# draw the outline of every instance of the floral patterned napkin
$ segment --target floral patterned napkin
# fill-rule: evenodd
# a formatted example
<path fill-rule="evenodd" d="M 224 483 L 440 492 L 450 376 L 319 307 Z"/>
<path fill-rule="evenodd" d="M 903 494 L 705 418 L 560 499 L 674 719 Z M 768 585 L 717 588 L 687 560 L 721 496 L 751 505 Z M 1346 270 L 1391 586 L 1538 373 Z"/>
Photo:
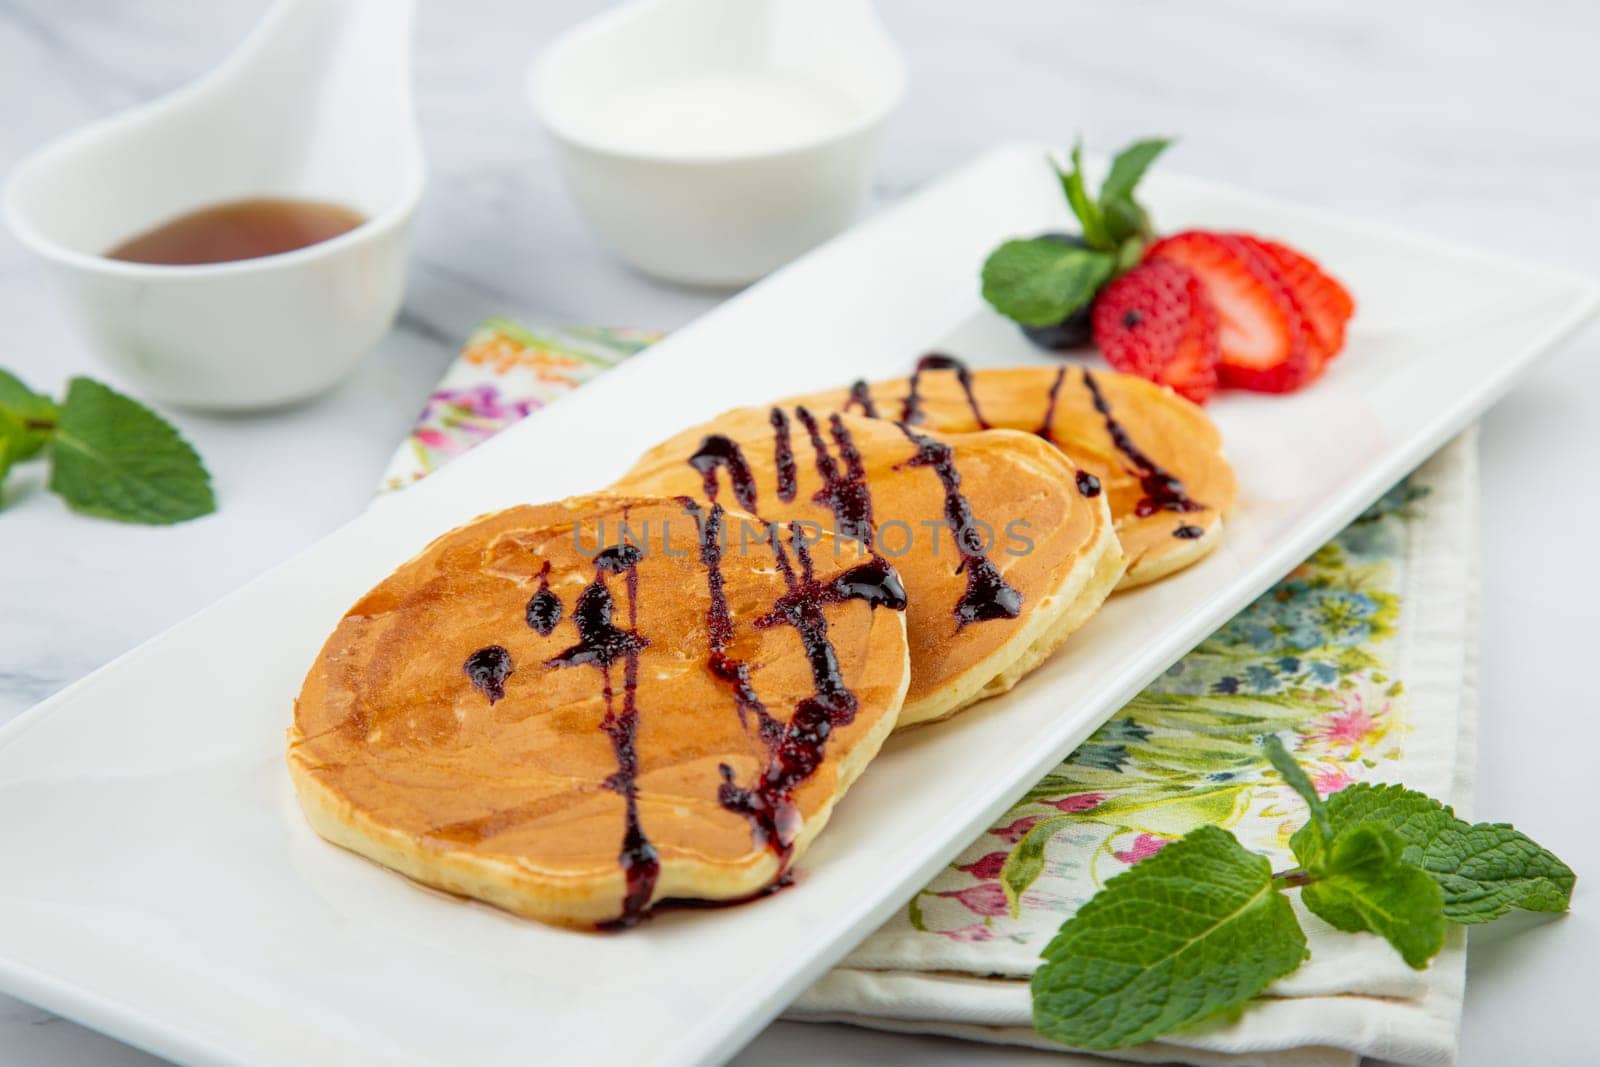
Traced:
<path fill-rule="evenodd" d="M 412 431 L 393 457 L 380 486 L 387 491 L 411 484 L 463 452 L 632 355 L 662 335 L 642 331 L 599 328 L 531 328 L 507 319 L 490 319 L 476 329 L 427 402 Z"/>
<path fill-rule="evenodd" d="M 1476 448 L 1471 432 L 1446 449 L 1129 703 L 791 1009 L 790 1017 L 1056 1048 L 1031 1030 L 1027 980 L 1042 948 L 1063 921 L 1109 878 L 1200 824 L 1222 825 L 1281 867 L 1292 865 L 1286 838 L 1305 818 L 1302 804 L 1261 758 L 1260 735 L 1279 733 L 1326 795 L 1356 781 L 1401 781 L 1470 811 L 1476 688 Z M 1312 949 L 1312 961 L 1274 986 L 1242 1016 L 1114 1055 L 1132 1061 L 1296 1067 L 1351 1067 L 1366 1055 L 1406 1064 L 1446 1063 L 1453 1057 L 1466 963 L 1459 931 L 1427 972 L 1411 971 L 1381 939 L 1340 933 L 1299 909 Z M 400 488 L 651 343 L 658 335 L 622 330 L 532 328 L 493 319 L 474 332 L 392 462 L 382 488 Z M 1005 858 L 1018 848 L 1039 856 L 1036 876 L 1008 886 L 1000 880 Z"/>

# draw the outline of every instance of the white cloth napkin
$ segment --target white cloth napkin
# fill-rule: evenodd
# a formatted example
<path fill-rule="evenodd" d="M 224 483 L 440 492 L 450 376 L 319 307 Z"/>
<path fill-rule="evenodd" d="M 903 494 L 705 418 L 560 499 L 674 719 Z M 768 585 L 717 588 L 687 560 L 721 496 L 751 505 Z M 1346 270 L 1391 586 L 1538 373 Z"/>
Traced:
<path fill-rule="evenodd" d="M 1451 444 L 1364 517 L 1135 700 L 890 921 L 799 999 L 788 1017 L 1059 1049 L 1032 1029 L 1028 981 L 1040 951 L 1064 919 L 1108 878 L 1170 837 L 1206 821 L 1224 825 L 1282 869 L 1294 866 L 1286 835 L 1304 819 L 1304 805 L 1258 760 L 1239 765 L 1241 744 L 1256 730 L 1284 735 L 1324 792 L 1356 780 L 1400 782 L 1449 802 L 1469 816 L 1475 762 L 1477 527 L 1475 436 L 1470 432 Z M 1407 1064 L 1445 1064 L 1453 1060 L 1464 984 L 1465 947 L 1458 929 L 1427 971 L 1412 971 L 1379 937 L 1339 933 L 1295 904 L 1313 956 L 1238 1017 L 1104 1056 L 1127 1061 L 1275 1067 L 1350 1067 L 1366 1056 Z M 1073 815 L 1048 846 L 1046 872 L 1024 892 L 1019 914 L 1008 914 L 995 868 L 1033 821 L 1065 812 Z"/>
<path fill-rule="evenodd" d="M 1476 707 L 1477 490 L 1475 433 L 1469 430 L 1350 528 L 1141 694 L 792 1008 L 788 1017 L 1059 1049 L 1033 1031 L 1027 979 L 1060 923 L 1120 869 L 1198 824 L 1220 823 L 1283 869 L 1293 865 L 1286 836 L 1305 819 L 1303 805 L 1264 764 L 1257 740 L 1266 731 L 1281 734 L 1326 793 L 1354 781 L 1398 781 L 1452 803 L 1463 817 L 1471 815 Z M 1444 1064 L 1453 1060 L 1465 969 L 1464 939 L 1457 930 L 1427 972 L 1412 971 L 1376 936 L 1342 934 L 1296 906 L 1313 958 L 1237 1017 L 1106 1056 L 1125 1061 L 1273 1067 L 1351 1067 L 1365 1055 L 1404 1064 Z M 400 488 L 642 348 L 656 336 L 635 331 L 548 328 L 492 319 L 475 332 L 445 377 L 385 476 L 383 489 Z M 998 878 L 1000 861 L 1042 819 L 1066 815 L 1045 849 L 1045 872 L 1025 890 L 1013 916 Z"/>

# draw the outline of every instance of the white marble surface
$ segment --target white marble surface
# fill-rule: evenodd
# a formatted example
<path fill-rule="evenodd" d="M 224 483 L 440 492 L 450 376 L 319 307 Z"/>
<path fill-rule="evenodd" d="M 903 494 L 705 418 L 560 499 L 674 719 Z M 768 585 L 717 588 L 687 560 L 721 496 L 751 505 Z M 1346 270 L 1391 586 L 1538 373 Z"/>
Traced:
<path fill-rule="evenodd" d="M 882 0 L 883 13 L 911 58 L 912 89 L 890 135 L 874 201 L 892 201 L 989 144 L 1010 137 L 1067 138 L 1080 129 L 1097 148 L 1156 130 L 1183 135 L 1167 166 L 1600 274 L 1600 143 L 1592 119 L 1600 105 L 1600 7 L 1548 0 L 1518 3 L 1364 0 L 1283 5 L 1266 0 L 1113 2 Z M 360 510 L 390 451 L 466 329 L 484 315 L 514 311 L 555 320 L 673 328 L 713 305 L 720 296 L 659 286 L 621 268 L 589 239 L 561 190 L 520 96 L 525 59 L 555 31 L 602 5 L 589 0 L 423 0 L 416 91 L 432 170 L 402 322 L 351 382 L 317 403 L 264 418 L 173 415 L 215 473 L 221 512 L 179 528 L 150 530 L 70 516 L 30 469 L 11 477 L 0 516 L 0 721 L 10 717 L 307 545 Z M 1484 424 L 1485 684 L 1478 812 L 1515 822 L 1565 856 L 1585 879 L 1600 868 L 1592 783 L 1600 730 L 1580 676 L 1600 620 L 1595 579 L 1580 568 L 1599 529 L 1600 331 L 1590 330 L 1545 362 Z M 0 171 L 66 129 L 182 84 L 217 61 L 263 11 L 266 0 L 0 0 Z M 1556 922 L 1514 922 L 1474 933 L 1461 1058 L 1463 1065 L 1593 1063 L 1593 1003 L 1600 990 L 1600 905 L 1584 881 L 1572 916 Z M 35 266 L 9 237 L 0 235 L 0 363 L 52 391 L 73 373 L 99 373 Z M 742 1063 L 1043 1063 L 1046 1056 L 833 1028 L 777 1024 L 738 1060 Z M 153 1058 L 16 1001 L 0 996 L 0 1064 L 144 1065 Z"/>

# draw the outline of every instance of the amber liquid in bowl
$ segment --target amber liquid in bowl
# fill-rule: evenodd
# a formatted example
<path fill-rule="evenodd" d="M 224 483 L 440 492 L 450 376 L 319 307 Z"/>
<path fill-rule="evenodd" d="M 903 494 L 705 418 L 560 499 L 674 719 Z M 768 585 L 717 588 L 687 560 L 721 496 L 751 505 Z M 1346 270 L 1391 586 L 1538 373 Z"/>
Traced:
<path fill-rule="evenodd" d="M 156 265 L 195 265 L 245 260 L 285 253 L 313 245 L 347 233 L 366 221 L 360 213 L 338 204 L 298 199 L 260 198 L 226 202 L 181 215 L 117 245 L 105 254 L 111 259 Z"/>

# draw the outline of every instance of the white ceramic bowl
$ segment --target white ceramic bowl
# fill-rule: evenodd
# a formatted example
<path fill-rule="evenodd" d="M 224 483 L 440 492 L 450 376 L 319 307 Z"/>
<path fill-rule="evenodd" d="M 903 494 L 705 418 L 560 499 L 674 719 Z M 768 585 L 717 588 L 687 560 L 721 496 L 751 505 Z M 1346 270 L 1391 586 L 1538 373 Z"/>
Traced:
<path fill-rule="evenodd" d="M 751 282 L 844 228 L 860 207 L 870 184 L 885 123 L 904 93 L 905 64 L 867 0 L 635 0 L 574 28 L 549 46 L 536 60 L 528 81 L 533 107 L 555 146 L 558 164 L 583 216 L 621 257 L 651 275 L 683 283 L 723 287 Z M 802 116 L 786 140 L 781 129 L 746 128 L 720 145 L 715 141 L 717 122 L 733 116 L 684 114 L 678 128 L 626 111 L 626 100 L 648 112 L 655 87 L 709 78 L 741 79 L 777 99 L 792 87 L 810 87 L 827 96 L 828 112 Z M 751 122 L 761 115 L 762 101 L 741 101 Z"/>
<path fill-rule="evenodd" d="M 423 168 L 411 112 L 408 53 L 412 0 L 280 0 L 255 34 L 216 72 L 168 98 L 94 125 L 41 150 L 18 166 L 4 191 L 4 220 L 18 239 L 45 260 L 99 353 L 117 374 L 145 394 L 174 404 L 218 410 L 262 409 L 307 398 L 343 379 L 391 326 L 402 298 L 409 223 L 423 187 Z M 358 210 L 368 221 L 345 235 L 289 253 L 250 260 L 191 266 L 146 265 L 106 259 L 105 250 L 175 216 L 216 203 L 265 196 L 332 201 Z"/>

